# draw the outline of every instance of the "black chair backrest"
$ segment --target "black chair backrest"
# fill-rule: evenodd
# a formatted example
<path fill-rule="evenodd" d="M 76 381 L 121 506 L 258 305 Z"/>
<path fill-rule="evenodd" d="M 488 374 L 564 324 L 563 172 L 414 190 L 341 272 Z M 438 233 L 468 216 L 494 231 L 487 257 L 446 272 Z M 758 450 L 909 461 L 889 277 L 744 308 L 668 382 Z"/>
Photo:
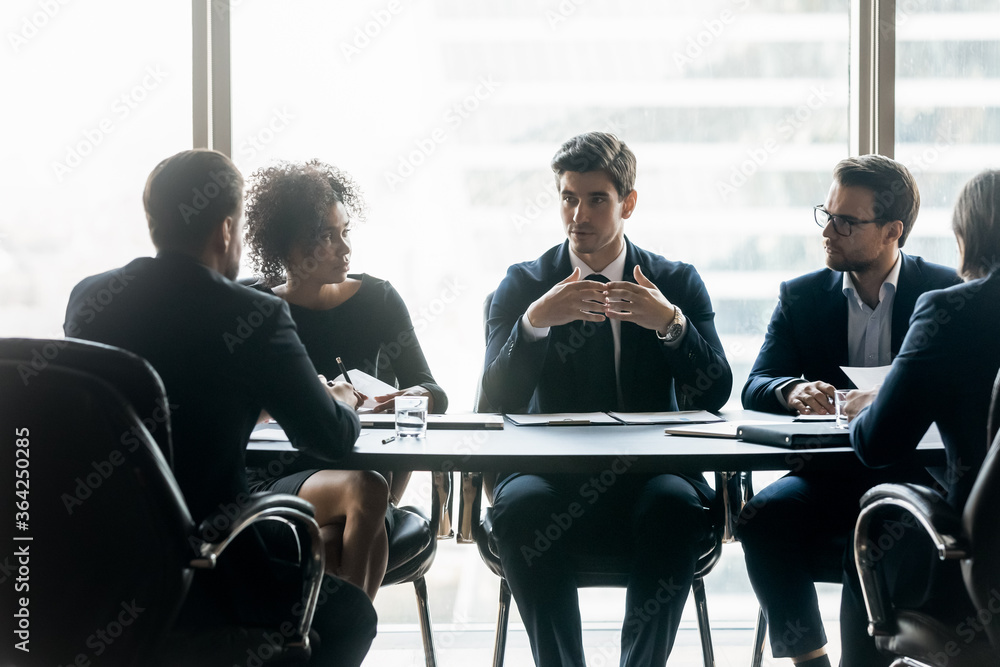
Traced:
<path fill-rule="evenodd" d="M 151 435 L 171 468 L 173 460 L 169 405 L 161 378 L 145 359 L 123 349 L 97 343 L 75 339 L 30 339 L 10 338 L 0 340 L 0 358 L 14 365 L 26 389 L 51 366 L 69 368 L 93 375 L 104 380 L 126 397 L 145 428 Z"/>
<path fill-rule="evenodd" d="M 996 511 L 1000 504 L 1000 435 L 997 431 L 1000 426 L 1000 373 L 993 386 L 988 432 L 991 439 L 987 454 L 963 511 L 963 527 L 970 544 L 972 558 L 963 562 L 963 571 L 970 594 L 977 609 L 989 609 L 995 606 L 994 597 L 1000 593 L 1000 532 L 997 528 Z M 985 630 L 994 648 L 1000 651 L 1000 622 L 985 624 Z"/>
<path fill-rule="evenodd" d="M 993 386 L 991 397 L 990 408 L 987 427 L 988 432 L 987 439 L 987 443 L 992 443 L 1000 430 L 1000 373 L 998 373 Z"/>
<path fill-rule="evenodd" d="M 482 373 L 485 367 L 481 371 L 479 381 L 477 385 L 475 401 L 476 403 L 475 411 L 478 413 L 488 413 L 496 411 L 485 398 L 482 388 Z M 488 321 L 490 309 L 495 292 L 491 292 L 486 296 L 483 306 L 483 316 L 484 338 L 488 343 L 489 334 Z"/>
<path fill-rule="evenodd" d="M 9 492 L 0 495 L 0 513 L 6 518 L 0 531 L 0 561 L 18 566 L 20 549 L 27 549 L 30 574 L 30 664 L 70 664 L 81 654 L 105 664 L 145 664 L 175 617 L 190 581 L 188 538 L 195 528 L 160 447 L 147 433 L 124 391 L 138 391 L 141 401 L 163 399 L 162 384 L 148 363 L 117 348 L 71 340 L 0 340 L 0 468 L 7 477 L 2 487 L 25 491 L 21 497 Z M 0 625 L 7 651 L 20 621 L 5 609 Z M 21 476 L 25 485 L 15 485 L 15 470 L 28 471 Z M 33 349 L 40 355 L 44 363 L 24 351 Z M 144 379 L 133 375 L 138 369 L 148 374 Z M 165 423 L 157 430 L 168 434 Z M 111 378 L 123 382 L 114 387 Z"/>

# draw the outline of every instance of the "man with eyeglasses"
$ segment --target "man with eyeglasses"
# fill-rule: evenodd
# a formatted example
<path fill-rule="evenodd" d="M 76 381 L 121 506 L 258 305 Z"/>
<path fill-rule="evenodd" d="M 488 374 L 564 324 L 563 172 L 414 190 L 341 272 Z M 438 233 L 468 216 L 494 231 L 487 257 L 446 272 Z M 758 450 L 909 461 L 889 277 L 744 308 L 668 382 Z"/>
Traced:
<path fill-rule="evenodd" d="M 781 284 L 779 302 L 773 314 L 763 344 L 741 395 L 745 409 L 804 415 L 832 415 L 834 390 L 853 388 L 841 366 L 888 366 L 899 350 L 918 296 L 927 291 L 945 288 L 961 282 L 954 270 L 901 252 L 919 211 L 919 193 L 912 176 L 903 164 L 879 155 L 867 155 L 838 162 L 825 204 L 814 207 L 814 221 L 821 227 L 827 267 Z M 762 489 L 746 506 L 738 521 L 737 536 L 743 543 L 749 577 L 767 618 L 773 656 L 791 658 L 793 663 L 809 667 L 830 665 L 814 581 L 840 581 L 844 550 L 858 513 L 860 496 L 877 483 L 906 481 L 933 482 L 918 465 L 907 463 L 881 470 L 869 470 L 859 462 L 852 469 L 833 472 L 805 469 L 786 476 Z"/>

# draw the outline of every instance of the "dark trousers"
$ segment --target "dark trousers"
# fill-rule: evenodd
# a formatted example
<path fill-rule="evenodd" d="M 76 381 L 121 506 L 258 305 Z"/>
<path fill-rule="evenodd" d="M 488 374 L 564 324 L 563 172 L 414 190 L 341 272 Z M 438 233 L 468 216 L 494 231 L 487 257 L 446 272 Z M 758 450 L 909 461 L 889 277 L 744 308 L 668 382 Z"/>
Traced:
<path fill-rule="evenodd" d="M 266 529 L 262 531 L 244 531 L 220 558 L 218 569 L 196 572 L 192 587 L 178 620 L 178 629 L 189 633 L 202 644 L 174 647 L 179 657 L 165 660 L 162 664 L 192 666 L 232 664 L 260 664 L 294 636 L 293 631 L 303 613 L 301 575 L 297 566 L 274 554 L 284 554 L 288 551 L 287 536 L 276 540 L 276 531 Z M 327 667 L 360 667 L 377 631 L 377 615 L 371 601 L 361 589 L 336 577 L 324 575 L 312 626 L 312 656 L 308 664 Z M 248 635 L 234 634 L 227 629 L 234 626 L 259 630 Z M 221 628 L 214 637 L 211 628 Z"/>
<path fill-rule="evenodd" d="M 903 482 L 932 483 L 931 479 L 923 469 L 908 466 L 884 470 L 867 469 L 859 461 L 853 469 L 833 472 L 807 471 L 790 474 L 765 487 L 748 503 L 739 517 L 736 534 L 743 546 L 749 578 L 767 620 L 772 653 L 776 657 L 795 657 L 825 646 L 827 639 L 820 614 L 814 581 L 841 583 L 845 550 L 860 510 L 859 500 L 868 489 L 880 483 Z"/>
<path fill-rule="evenodd" d="M 606 471 L 596 475 L 511 475 L 498 482 L 494 498 L 494 530 L 504 571 L 528 634 L 535 663 L 540 667 L 585 666 L 576 576 L 569 563 L 574 553 L 624 553 L 629 564 L 625 617 L 621 640 L 621 666 L 664 665 L 671 649 L 699 556 L 710 531 L 710 520 L 705 508 L 710 489 L 678 475 L 612 475 Z"/>

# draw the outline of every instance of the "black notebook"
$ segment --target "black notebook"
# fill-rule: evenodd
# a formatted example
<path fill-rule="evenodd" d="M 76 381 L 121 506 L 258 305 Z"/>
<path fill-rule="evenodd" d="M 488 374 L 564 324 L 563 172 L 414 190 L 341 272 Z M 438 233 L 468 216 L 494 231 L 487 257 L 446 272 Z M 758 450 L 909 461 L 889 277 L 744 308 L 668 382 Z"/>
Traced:
<path fill-rule="evenodd" d="M 850 433 L 848 429 L 837 428 L 835 425 L 826 423 L 792 423 L 788 424 L 753 425 L 739 426 L 736 437 L 746 442 L 799 449 L 840 447 L 850 447 Z"/>

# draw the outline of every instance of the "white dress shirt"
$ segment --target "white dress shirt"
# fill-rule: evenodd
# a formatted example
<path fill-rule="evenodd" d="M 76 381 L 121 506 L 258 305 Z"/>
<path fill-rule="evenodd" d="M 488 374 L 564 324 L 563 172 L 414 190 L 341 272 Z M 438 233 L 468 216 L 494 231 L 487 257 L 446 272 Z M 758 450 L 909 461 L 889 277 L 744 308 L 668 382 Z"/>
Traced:
<path fill-rule="evenodd" d="M 849 272 L 843 274 L 843 292 L 847 298 L 848 312 L 848 360 L 851 367 L 868 367 L 889 365 L 892 361 L 891 346 L 891 330 L 892 312 L 901 266 L 901 258 L 898 252 L 897 257 L 892 269 L 880 287 L 879 302 L 873 310 L 859 296 Z"/>

